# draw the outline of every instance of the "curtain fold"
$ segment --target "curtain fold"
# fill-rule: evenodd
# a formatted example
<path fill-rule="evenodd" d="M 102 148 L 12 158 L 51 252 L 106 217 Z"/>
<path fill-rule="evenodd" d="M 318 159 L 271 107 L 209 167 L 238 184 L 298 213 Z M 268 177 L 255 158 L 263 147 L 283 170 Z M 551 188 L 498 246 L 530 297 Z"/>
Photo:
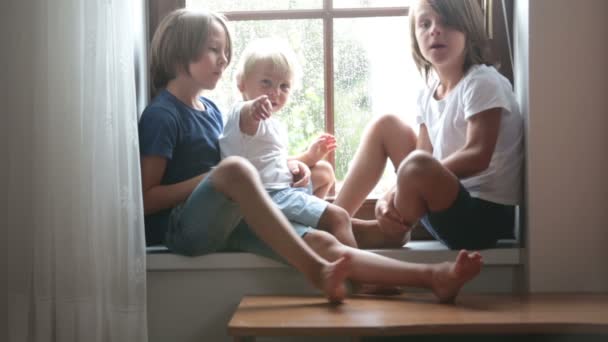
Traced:
<path fill-rule="evenodd" d="M 8 135 L 7 248 L 9 328 L 8 341 L 147 341 L 146 310 L 145 249 L 138 149 L 133 17 L 138 9 L 136 1 L 23 0 L 8 2 L 10 41 L 8 48 L 8 75 L 12 85 L 8 92 L 9 131 Z"/>

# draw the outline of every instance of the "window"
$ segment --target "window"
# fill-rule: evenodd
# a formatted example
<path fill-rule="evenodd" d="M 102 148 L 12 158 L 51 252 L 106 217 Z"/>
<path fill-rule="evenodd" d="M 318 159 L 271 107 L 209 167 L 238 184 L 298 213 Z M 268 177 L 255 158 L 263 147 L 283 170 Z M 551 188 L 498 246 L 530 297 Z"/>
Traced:
<path fill-rule="evenodd" d="M 290 104 L 280 114 L 289 127 L 290 154 L 300 153 L 319 133 L 328 132 L 335 134 L 339 147 L 329 159 L 335 166 L 338 191 L 360 140 L 364 128 L 375 116 L 389 112 L 399 114 L 414 126 L 414 111 L 411 105 L 420 77 L 410 56 L 409 47 L 409 30 L 407 15 L 409 1 L 393 1 L 340 0 L 333 1 L 287 0 L 277 1 L 253 0 L 185 0 L 185 7 L 196 9 L 205 8 L 224 13 L 230 21 L 234 36 L 234 55 L 237 59 L 248 42 L 259 37 L 275 36 L 287 40 L 298 56 L 304 72 L 300 88 L 295 92 Z M 233 71 L 237 63 L 232 63 L 217 89 L 210 95 L 222 109 L 226 110 L 238 97 L 234 89 Z M 383 193 L 394 180 L 394 171 L 392 165 L 388 165 L 384 176 L 374 195 Z"/>
<path fill-rule="evenodd" d="M 409 37 L 408 9 L 413 0 L 167 0 L 149 0 L 151 34 L 162 17 L 175 8 L 211 9 L 227 16 L 233 32 L 234 59 L 217 88 L 209 95 L 224 112 L 239 97 L 234 87 L 233 71 L 242 51 L 248 42 L 255 38 L 273 36 L 286 40 L 298 55 L 304 73 L 300 88 L 294 92 L 290 103 L 280 114 L 289 127 L 290 154 L 300 153 L 321 132 L 333 133 L 338 140 L 338 150 L 327 159 L 335 166 L 337 180 L 336 189 L 338 191 L 360 140 L 364 128 L 375 116 L 387 113 L 398 114 L 415 129 L 415 94 L 422 81 L 411 57 Z M 497 43 L 495 49 L 507 56 L 502 9 L 502 1 L 480 0 L 484 8 L 493 8 L 487 21 Z M 382 180 L 370 197 L 382 194 L 394 181 L 394 170 L 389 161 Z M 368 218 L 373 212 L 374 200 L 365 204 Z M 510 58 L 500 57 L 501 65 L 510 67 Z M 512 2 L 506 0 L 508 10 L 512 10 Z M 510 78 L 510 68 L 507 68 L 506 75 Z"/>

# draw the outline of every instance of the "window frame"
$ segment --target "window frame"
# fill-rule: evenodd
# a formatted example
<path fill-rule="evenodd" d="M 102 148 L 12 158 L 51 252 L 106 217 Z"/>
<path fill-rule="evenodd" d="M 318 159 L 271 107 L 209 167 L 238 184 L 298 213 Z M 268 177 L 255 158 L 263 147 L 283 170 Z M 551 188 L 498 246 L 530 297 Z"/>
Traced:
<path fill-rule="evenodd" d="M 347 18 L 409 16 L 409 6 L 395 7 L 345 8 L 333 8 L 333 0 L 323 0 L 323 8 L 315 9 L 240 11 L 220 12 L 230 21 L 263 20 L 318 19 L 322 20 L 323 30 L 324 95 L 325 99 L 325 128 L 327 133 L 334 134 L 335 130 L 334 111 L 334 60 L 333 46 L 334 42 L 334 19 Z M 507 42 L 507 34 L 512 38 L 513 16 L 513 0 L 478 0 L 485 14 L 485 22 L 493 52 L 499 66 L 499 71 L 513 83 L 512 59 Z M 148 42 L 151 42 L 152 36 L 163 17 L 172 11 L 176 9 L 185 7 L 185 0 L 148 0 Z M 373 219 L 376 199 L 367 198 L 355 216 L 364 219 Z M 412 240 L 433 240 L 432 236 L 424 229 L 413 229 L 412 234 Z M 335 168 L 335 156 L 333 152 L 326 158 Z M 507 11 L 508 25 L 504 24 L 503 3 Z"/>

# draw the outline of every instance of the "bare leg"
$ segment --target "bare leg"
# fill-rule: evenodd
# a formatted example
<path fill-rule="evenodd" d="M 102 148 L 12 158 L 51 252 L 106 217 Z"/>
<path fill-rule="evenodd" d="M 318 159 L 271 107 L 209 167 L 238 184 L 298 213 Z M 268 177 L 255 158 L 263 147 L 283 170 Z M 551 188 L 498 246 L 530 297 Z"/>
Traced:
<path fill-rule="evenodd" d="M 352 264 L 350 279 L 358 283 L 394 286 L 405 286 L 431 289 L 441 302 L 450 301 L 454 299 L 464 284 L 475 277 L 481 271 L 482 259 L 478 252 L 469 253 L 465 251 L 460 252 L 455 262 L 451 262 L 435 264 L 423 264 L 403 262 L 385 257 L 362 250 L 354 249 L 340 244 L 333 236 L 321 231 L 313 231 L 304 236 L 304 240 L 319 254 L 329 260 L 334 260 L 346 254 L 350 255 Z"/>
<path fill-rule="evenodd" d="M 364 249 L 400 248 L 410 241 L 411 237 L 411 230 L 406 232 L 394 232 L 391 234 L 384 233 L 381 229 L 377 220 L 364 220 L 355 218 L 351 218 L 351 223 L 353 228 L 353 232 L 359 248 Z"/>
<path fill-rule="evenodd" d="M 334 170 L 330 163 L 324 160 L 319 160 L 311 169 L 311 178 L 313 186 L 313 194 L 317 197 L 324 199 L 331 188 L 335 182 L 335 177 Z"/>
<path fill-rule="evenodd" d="M 358 209 L 381 177 L 385 167 L 387 159 L 391 160 L 396 169 L 401 162 L 416 146 L 416 136 L 412 129 L 396 115 L 384 115 L 367 127 L 353 160 L 352 165 L 349 169 L 343 186 L 334 203 L 343 208 L 352 216 Z"/>
<path fill-rule="evenodd" d="M 402 162 L 397 171 L 397 182 L 394 205 L 400 216 L 406 222 L 416 223 L 426 213 L 430 211 L 439 211 L 447 208 L 455 201 L 459 188 L 458 179 L 438 161 L 429 154 L 422 151 L 413 151 Z M 382 231 L 376 220 L 361 220 L 353 219 L 352 223 L 354 235 L 360 248 L 368 249 L 373 248 L 399 248 L 409 241 L 411 232 L 405 232 L 396 231 L 390 234 Z"/>
<path fill-rule="evenodd" d="M 447 208 L 453 203 L 457 196 L 459 188 L 459 184 L 458 179 L 437 160 L 427 153 L 420 151 L 413 152 L 403 161 L 398 170 L 397 175 L 397 185 L 394 205 L 402 218 L 407 222 L 417 222 L 423 215 L 429 211 L 439 211 Z"/>
<path fill-rule="evenodd" d="M 344 281 L 350 272 L 350 258 L 334 258 L 331 263 L 316 253 L 297 235 L 284 215 L 275 207 L 260 181 L 257 172 L 253 166 L 243 158 L 231 157 L 222 161 L 212 175 L 212 181 L 215 188 L 239 204 L 246 221 L 259 238 L 301 272 L 332 301 L 341 301 L 345 295 Z"/>
<path fill-rule="evenodd" d="M 336 237 L 342 244 L 355 248 L 357 248 L 357 244 L 352 230 L 350 217 L 346 211 L 340 207 L 330 204 L 329 204 L 321 217 L 320 216 L 318 227 L 323 230 L 327 231 Z"/>

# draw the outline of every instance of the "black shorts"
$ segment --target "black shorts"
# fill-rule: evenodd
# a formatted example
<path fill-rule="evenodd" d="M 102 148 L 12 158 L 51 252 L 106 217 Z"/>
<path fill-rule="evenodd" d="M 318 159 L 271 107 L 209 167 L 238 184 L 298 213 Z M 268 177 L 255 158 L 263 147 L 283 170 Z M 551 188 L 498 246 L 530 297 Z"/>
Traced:
<path fill-rule="evenodd" d="M 462 249 L 477 250 L 495 247 L 498 239 L 513 237 L 515 221 L 515 206 L 499 204 L 472 197 L 466 189 L 461 185 L 456 199 L 450 207 L 438 212 L 430 212 L 420 220 L 429 233 L 451 249 Z"/>

